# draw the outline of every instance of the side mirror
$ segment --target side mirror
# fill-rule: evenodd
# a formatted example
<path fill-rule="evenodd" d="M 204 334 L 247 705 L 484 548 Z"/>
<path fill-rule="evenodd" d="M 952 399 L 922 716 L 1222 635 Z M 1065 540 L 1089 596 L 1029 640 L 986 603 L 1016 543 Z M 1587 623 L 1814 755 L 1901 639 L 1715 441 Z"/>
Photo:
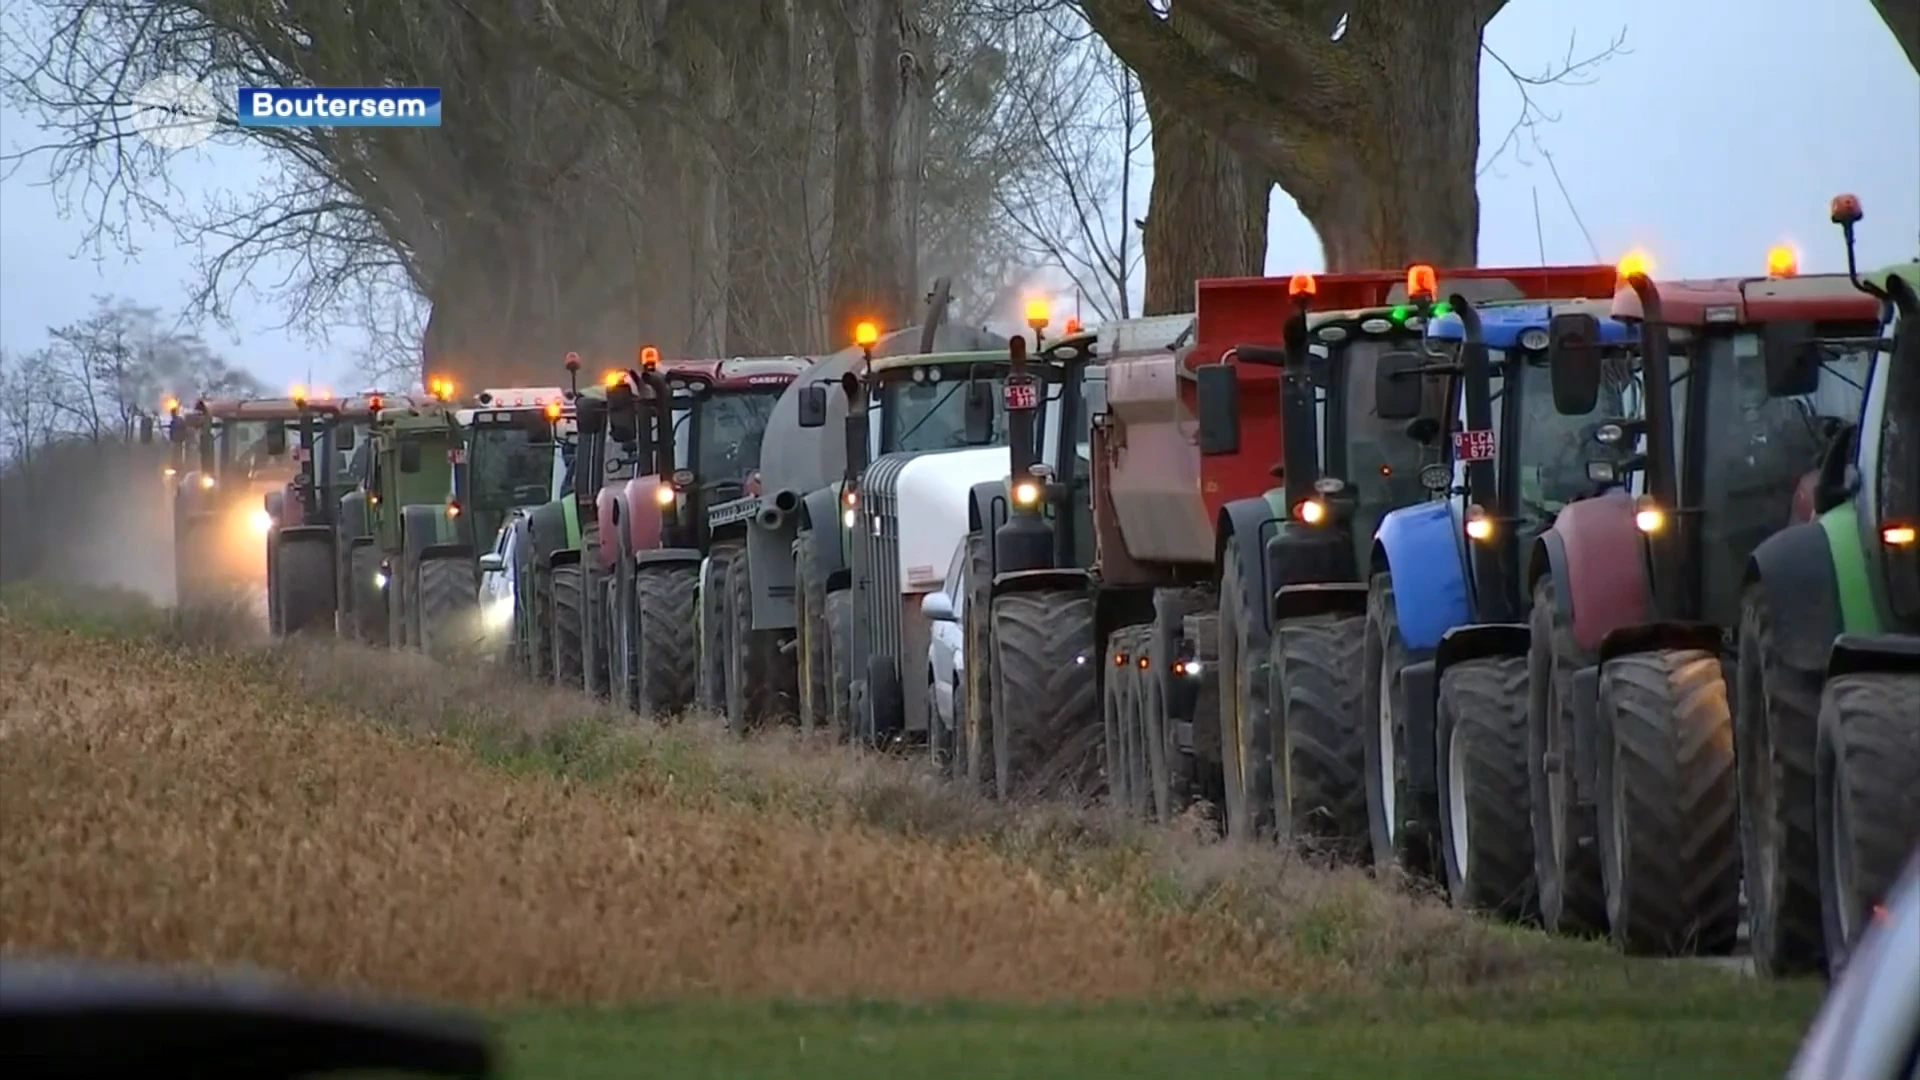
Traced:
<path fill-rule="evenodd" d="M 178 444 L 183 444 L 186 439 L 187 431 L 185 426 L 177 417 L 168 422 L 168 438 L 171 443 Z"/>
<path fill-rule="evenodd" d="M 629 407 L 615 407 L 610 405 L 606 411 L 606 429 L 609 439 L 623 447 L 634 445 L 640 440 L 639 410 Z"/>
<path fill-rule="evenodd" d="M 1424 446 L 1431 446 L 1436 442 L 1442 430 L 1442 424 L 1437 418 L 1430 416 L 1419 416 L 1407 422 L 1404 429 L 1406 436 L 1415 443 Z"/>
<path fill-rule="evenodd" d="M 357 443 L 357 428 L 350 424 L 342 424 L 335 428 L 334 435 L 335 447 L 342 452 L 355 450 Z"/>
<path fill-rule="evenodd" d="M 265 441 L 268 454 L 275 457 L 282 456 L 286 453 L 288 448 L 287 431 L 285 422 L 280 420 L 272 420 L 267 423 L 265 437 Z"/>
<path fill-rule="evenodd" d="M 1383 355 L 1378 359 L 1375 371 L 1375 411 L 1378 418 L 1385 420 L 1412 420 L 1421 414 L 1423 400 L 1423 379 L 1419 372 L 1426 360 L 1420 354 L 1411 352 L 1396 352 Z"/>
<path fill-rule="evenodd" d="M 480 555 L 478 562 L 479 569 L 483 572 L 499 572 L 505 569 L 504 557 L 497 553 L 489 552 Z"/>
<path fill-rule="evenodd" d="M 1574 416 L 1589 414 L 1597 403 L 1602 377 L 1602 352 L 1598 318 L 1586 313 L 1555 314 L 1549 322 L 1549 363 L 1551 384 L 1556 411 L 1563 415 Z"/>
<path fill-rule="evenodd" d="M 1814 325 L 1806 321 L 1775 321 L 1764 324 L 1762 330 L 1762 347 L 1768 395 L 1772 397 L 1787 397 L 1813 394 L 1818 388 L 1822 359 L 1819 347 L 1814 338 Z"/>
<path fill-rule="evenodd" d="M 797 403 L 799 428 L 807 429 L 818 428 L 825 425 L 828 412 L 828 398 L 827 387 L 821 383 L 804 384 L 800 389 Z"/>
<path fill-rule="evenodd" d="M 964 410 L 964 441 L 971 446 L 989 445 L 994 439 L 995 394 L 993 385 L 987 381 L 975 379 L 967 384 Z"/>
<path fill-rule="evenodd" d="M 943 591 L 936 591 L 926 595 L 921 602 L 921 612 L 928 620 L 936 622 L 956 622 L 957 620 L 951 598 Z"/>
<path fill-rule="evenodd" d="M 138 431 L 138 439 L 141 444 L 151 444 L 154 440 L 154 420 L 148 416 L 143 416 L 139 418 Z"/>
<path fill-rule="evenodd" d="M 1237 453 L 1240 447 L 1240 437 L 1237 372 L 1234 364 L 1221 363 L 1195 366 L 1197 415 L 1199 448 L 1204 457 Z"/>
<path fill-rule="evenodd" d="M 577 432 L 582 437 L 597 436 L 606 432 L 607 422 L 607 407 L 605 401 L 591 398 L 582 398 L 579 403 L 577 411 Z"/>
<path fill-rule="evenodd" d="M 399 442 L 398 453 L 398 466 L 401 473 L 406 474 L 418 473 L 422 466 L 421 448 L 418 440 L 404 439 Z"/>

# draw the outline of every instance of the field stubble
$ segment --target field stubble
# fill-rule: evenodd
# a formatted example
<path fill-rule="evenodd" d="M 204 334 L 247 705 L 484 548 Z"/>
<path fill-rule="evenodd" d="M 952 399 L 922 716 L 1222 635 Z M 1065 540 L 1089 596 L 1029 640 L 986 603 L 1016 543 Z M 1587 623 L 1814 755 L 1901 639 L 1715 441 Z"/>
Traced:
<path fill-rule="evenodd" d="M 772 733 L 741 744 L 698 716 L 662 727 L 619 716 L 569 693 L 501 684 L 496 676 L 324 641 L 269 647 L 219 613 L 164 614 L 99 602 L 82 617 L 15 597 L 0 614 L 0 946 L 9 953 L 66 952 L 108 959 L 261 966 L 312 982 L 482 1005 L 621 1003 L 682 997 L 1050 1001 L 1156 997 L 1304 999 L 1399 990 L 1521 1001 L 1547 988 L 1633 979 L 1622 960 L 1472 919 L 1348 871 L 1176 830 L 1121 828 L 1098 811 L 1059 806 L 1003 808 L 935 780 L 916 764 Z"/>

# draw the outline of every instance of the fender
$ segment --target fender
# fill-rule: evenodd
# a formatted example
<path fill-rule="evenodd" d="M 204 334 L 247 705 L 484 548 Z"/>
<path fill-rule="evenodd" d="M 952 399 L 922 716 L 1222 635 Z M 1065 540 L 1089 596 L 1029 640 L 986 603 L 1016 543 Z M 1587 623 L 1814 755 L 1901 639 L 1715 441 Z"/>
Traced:
<path fill-rule="evenodd" d="M 1268 499 L 1263 496 L 1233 500 L 1222 505 L 1216 523 L 1215 568 L 1223 568 L 1229 544 L 1238 553 L 1240 565 L 1244 568 L 1242 610 L 1251 609 L 1257 613 L 1255 625 L 1250 627 L 1254 644 L 1263 646 L 1271 637 L 1273 622 L 1272 606 L 1265 599 L 1268 589 L 1262 579 L 1266 570 L 1266 546 L 1269 538 L 1276 535 L 1285 517 L 1277 513 Z"/>
<path fill-rule="evenodd" d="M 1265 543 L 1266 588 L 1271 599 L 1268 625 L 1275 625 L 1287 618 L 1349 611 L 1353 602 L 1343 589 L 1358 589 L 1358 607 L 1350 613 L 1364 614 L 1366 585 L 1359 582 L 1350 532 L 1344 528 L 1311 526 L 1287 520 Z M 1331 589 L 1300 589 L 1301 586 L 1336 586 Z M 1280 596 L 1294 590 L 1284 604 Z"/>
<path fill-rule="evenodd" d="M 991 540 L 995 530 L 1008 518 L 1006 481 L 983 481 L 974 485 L 969 492 L 969 505 L 968 522 L 969 534 L 982 534 L 990 540 L 987 546 L 990 574 L 997 574 L 997 552 Z"/>
<path fill-rule="evenodd" d="M 1920 674 L 1920 634 L 1863 634 L 1847 633 L 1838 636 L 1833 642 L 1826 667 L 1828 678 L 1858 673 Z"/>
<path fill-rule="evenodd" d="M 420 562 L 443 559 L 460 559 L 471 560 L 475 557 L 472 546 L 466 542 L 428 543 L 417 552 L 415 559 Z"/>
<path fill-rule="evenodd" d="M 630 550 L 636 552 L 651 550 L 660 546 L 663 527 L 662 515 L 652 497 L 662 483 L 662 478 L 655 473 L 629 479 L 616 496 L 619 517 L 626 523 L 629 531 Z M 603 520 L 602 527 L 606 531 L 608 523 Z"/>
<path fill-rule="evenodd" d="M 1473 621 L 1467 580 L 1460 544 L 1463 537 L 1449 501 L 1435 501 L 1394 509 L 1384 516 L 1375 535 L 1375 565 L 1383 565 L 1393 580 L 1395 608 L 1401 637 L 1409 650 L 1421 653 L 1435 649 L 1447 632 Z"/>
<path fill-rule="evenodd" d="M 1642 537 L 1633 522 L 1633 499 L 1627 492 L 1617 491 L 1570 503 L 1561 510 L 1552 528 L 1543 533 L 1530 560 L 1528 583 L 1530 589 L 1544 573 L 1553 572 L 1557 596 L 1571 618 L 1573 637 L 1578 647 L 1591 653 L 1600 649 L 1602 640 L 1615 629 L 1653 621 L 1653 610 Z"/>
<path fill-rule="evenodd" d="M 349 545 L 350 549 L 357 549 L 374 546 L 375 540 L 371 535 L 362 535 L 352 537 L 349 541 Z"/>
<path fill-rule="evenodd" d="M 1835 564 L 1843 554 L 1831 547 L 1829 535 L 1818 523 L 1793 525 L 1761 541 L 1748 561 L 1743 584 L 1760 584 L 1773 617 L 1773 631 L 1784 662 L 1798 671 L 1819 672 L 1825 668 L 1835 637 L 1845 630 L 1862 629 L 1842 622 L 1842 598 Z M 1852 505 L 1843 507 L 1851 518 Z"/>
<path fill-rule="evenodd" d="M 579 547 L 568 547 L 549 552 L 546 558 L 546 564 L 549 569 L 580 564 L 582 552 Z"/>
<path fill-rule="evenodd" d="M 657 565 L 701 565 L 704 557 L 698 549 L 690 548 L 657 548 L 638 552 L 633 556 L 633 562 L 636 567 L 643 567 Z"/>
<path fill-rule="evenodd" d="M 334 534 L 330 527 L 322 525 L 297 525 L 281 527 L 276 530 L 277 543 L 281 546 L 296 543 L 331 543 Z"/>
<path fill-rule="evenodd" d="M 418 559 L 426 546 L 453 540 L 444 508 L 441 504 L 414 504 L 401 507 L 401 532 L 403 555 L 409 559 Z"/>
<path fill-rule="evenodd" d="M 815 532 L 817 541 L 832 537 L 832 542 L 816 544 L 817 569 L 831 577 L 836 573 L 845 573 L 850 569 L 847 557 L 846 531 L 840 505 L 840 484 L 836 484 L 809 492 L 802 503 L 806 518 Z"/>
<path fill-rule="evenodd" d="M 1874 585 L 1864 558 L 1865 540 L 1861 535 L 1858 503 L 1848 501 L 1834 507 L 1818 518 L 1818 524 L 1826 536 L 1831 554 L 1830 565 L 1835 575 L 1839 618 L 1846 633 L 1871 634 L 1882 631 L 1880 604 L 1885 598 Z"/>
<path fill-rule="evenodd" d="M 1056 590 L 1084 592 L 1091 588 L 1091 575 L 1087 570 L 1078 568 L 1039 568 L 994 575 L 990 588 L 990 597 L 1019 593 Z"/>
<path fill-rule="evenodd" d="M 1728 636 L 1720 627 L 1710 623 L 1686 621 L 1655 621 L 1629 625 L 1609 631 L 1599 644 L 1598 655 L 1600 663 L 1622 656 L 1653 651 L 1696 650 L 1718 655 L 1723 653 Z"/>
<path fill-rule="evenodd" d="M 1524 623 L 1483 623 L 1456 626 L 1442 634 L 1434 646 L 1433 664 L 1435 673 L 1433 682 L 1436 689 L 1447 668 L 1479 659 L 1526 656 L 1530 650 L 1531 638 L 1530 627 Z"/>

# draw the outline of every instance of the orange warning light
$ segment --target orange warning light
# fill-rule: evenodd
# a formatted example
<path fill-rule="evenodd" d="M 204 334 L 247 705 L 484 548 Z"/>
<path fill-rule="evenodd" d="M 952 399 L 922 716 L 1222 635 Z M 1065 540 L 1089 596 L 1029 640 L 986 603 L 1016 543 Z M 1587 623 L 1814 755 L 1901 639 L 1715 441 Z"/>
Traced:
<path fill-rule="evenodd" d="M 616 369 L 610 369 L 603 374 L 602 383 L 604 387 L 610 389 L 619 385 L 623 381 L 624 373 Z"/>
<path fill-rule="evenodd" d="M 367 400 L 367 404 L 370 411 L 377 412 L 383 408 L 383 396 L 377 393 L 369 395 Z"/>
<path fill-rule="evenodd" d="M 1433 299 L 1437 294 L 1437 274 L 1432 266 L 1425 264 L 1416 264 L 1408 268 L 1406 281 L 1409 298 L 1420 298 Z"/>
<path fill-rule="evenodd" d="M 177 414 L 180 410 L 180 403 L 177 397 L 169 396 L 163 401 L 163 410 L 169 414 Z"/>
<path fill-rule="evenodd" d="M 640 354 L 641 365 L 645 369 L 652 369 L 658 366 L 660 358 L 659 350 L 651 345 L 641 349 Z"/>
<path fill-rule="evenodd" d="M 869 321 L 860 321 L 854 329 L 854 342 L 858 347 L 867 348 L 877 344 L 879 337 L 879 329 L 876 323 Z"/>
<path fill-rule="evenodd" d="M 1064 325 L 1064 332 L 1069 335 L 1076 334 L 1082 331 L 1082 325 L 1079 319 L 1075 318 L 1069 318 Z"/>
<path fill-rule="evenodd" d="M 1790 245 L 1775 245 L 1768 250 L 1766 258 L 1766 274 L 1772 278 L 1787 278 L 1797 276 L 1798 266 L 1797 255 Z"/>
<path fill-rule="evenodd" d="M 1314 275 L 1307 273 L 1298 273 L 1291 276 L 1288 287 L 1288 293 L 1291 298 L 1311 297 L 1317 294 L 1317 281 Z"/>
<path fill-rule="evenodd" d="M 1050 320 L 1050 303 L 1046 300 L 1041 298 L 1029 299 L 1025 304 L 1024 312 L 1027 325 L 1036 330 L 1046 328 Z"/>
<path fill-rule="evenodd" d="M 560 418 L 562 410 L 561 404 L 557 401 L 547 403 L 544 410 L 546 418 L 550 421 L 556 421 Z"/>
<path fill-rule="evenodd" d="M 1617 273 L 1622 280 L 1636 275 L 1651 276 L 1651 262 L 1649 257 L 1643 250 L 1635 249 L 1623 255 L 1617 264 Z"/>
<path fill-rule="evenodd" d="M 1852 194 L 1842 194 L 1834 197 L 1830 204 L 1830 216 L 1833 223 L 1844 225 L 1855 224 L 1863 218 L 1863 212 L 1859 198 Z"/>

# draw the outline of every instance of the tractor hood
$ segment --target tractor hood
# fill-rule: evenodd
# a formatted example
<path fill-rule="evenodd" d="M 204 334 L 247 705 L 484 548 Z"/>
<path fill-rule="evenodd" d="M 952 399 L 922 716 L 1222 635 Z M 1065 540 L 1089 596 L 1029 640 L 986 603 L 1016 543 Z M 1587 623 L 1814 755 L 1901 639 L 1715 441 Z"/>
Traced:
<path fill-rule="evenodd" d="M 901 455 L 897 470 L 881 470 L 879 475 L 891 474 L 886 481 L 896 507 L 902 592 L 924 592 L 939 588 L 956 546 L 969 529 L 969 494 L 976 483 L 1006 478 L 1009 467 L 1009 450 L 1003 446 L 957 451 Z"/>

